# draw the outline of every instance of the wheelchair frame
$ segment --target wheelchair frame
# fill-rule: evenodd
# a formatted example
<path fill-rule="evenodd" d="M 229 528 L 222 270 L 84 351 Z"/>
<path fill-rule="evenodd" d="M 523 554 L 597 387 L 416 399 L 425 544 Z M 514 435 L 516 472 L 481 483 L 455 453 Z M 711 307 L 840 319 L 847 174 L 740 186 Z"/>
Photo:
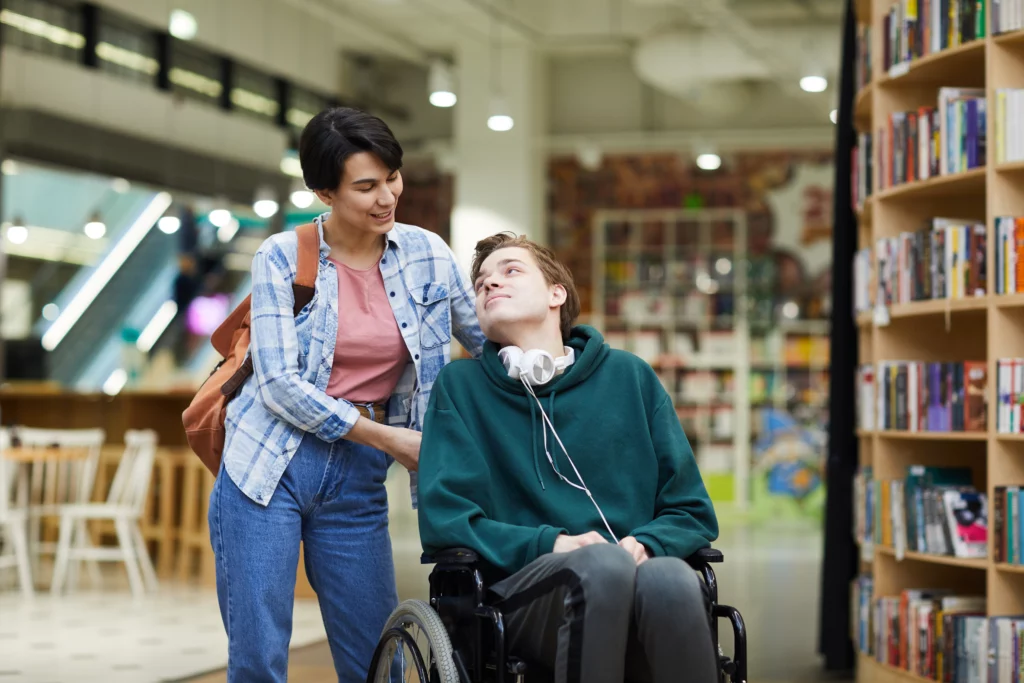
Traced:
<path fill-rule="evenodd" d="M 527 672 L 526 662 L 508 655 L 503 615 L 496 607 L 487 604 L 487 589 L 478 566 L 479 558 L 474 551 L 463 548 L 453 548 L 431 555 L 424 554 L 421 559 L 422 564 L 435 564 L 429 578 L 430 591 L 429 604 L 440 618 L 451 642 L 455 666 L 462 683 L 506 683 L 511 678 L 521 683 Z M 718 585 L 711 564 L 724 562 L 722 551 L 706 547 L 687 559 L 687 563 L 702 575 L 710 594 L 710 611 L 712 635 L 717 651 L 720 676 L 731 683 L 747 683 L 746 631 L 744 621 L 738 610 L 718 603 Z M 718 637 L 718 619 L 729 619 L 734 635 L 734 652 L 732 660 L 721 653 Z M 375 671 L 385 640 L 381 641 L 371 663 L 370 676 Z M 415 664 L 422 678 L 427 665 L 417 651 Z M 390 635 L 409 642 L 404 632 Z"/>

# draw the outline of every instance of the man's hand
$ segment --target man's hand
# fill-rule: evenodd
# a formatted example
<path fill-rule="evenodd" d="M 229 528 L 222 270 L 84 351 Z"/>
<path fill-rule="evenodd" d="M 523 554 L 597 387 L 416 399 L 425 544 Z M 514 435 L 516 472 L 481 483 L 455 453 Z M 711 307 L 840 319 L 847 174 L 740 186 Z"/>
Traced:
<path fill-rule="evenodd" d="M 646 548 L 633 537 L 629 536 L 624 538 L 619 542 L 619 546 L 624 549 L 632 555 L 638 566 L 644 563 L 651 557 Z"/>
<path fill-rule="evenodd" d="M 569 536 L 562 534 L 556 538 L 553 549 L 553 553 L 566 553 L 590 545 L 609 542 L 596 531 L 590 532 L 576 536 Z"/>

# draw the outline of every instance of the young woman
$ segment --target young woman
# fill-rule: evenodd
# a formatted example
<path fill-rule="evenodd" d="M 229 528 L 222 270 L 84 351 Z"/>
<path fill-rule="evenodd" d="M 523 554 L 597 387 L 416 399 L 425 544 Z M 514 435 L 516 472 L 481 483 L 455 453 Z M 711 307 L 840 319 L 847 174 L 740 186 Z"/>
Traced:
<path fill-rule="evenodd" d="M 292 288 L 297 266 L 297 236 L 292 231 L 269 237 L 253 258 L 252 276 L 251 349 L 255 373 L 229 404 L 222 470 L 210 497 L 209 522 L 216 563 L 218 597 L 229 642 L 228 681 L 286 681 L 299 543 L 303 542 L 306 574 L 317 593 L 339 681 L 362 682 L 381 630 L 397 601 L 384 479 L 393 459 L 413 472 L 417 469 L 421 422 L 435 377 L 449 360 L 452 333 L 472 355 L 479 355 L 484 340 L 475 315 L 474 297 L 445 242 L 431 232 L 394 222 L 395 210 L 402 191 L 402 149 L 383 120 L 353 109 L 335 107 L 312 118 L 300 138 L 300 157 L 305 183 L 331 210 L 315 220 L 320 234 L 319 268 L 313 300 L 296 315 Z"/>

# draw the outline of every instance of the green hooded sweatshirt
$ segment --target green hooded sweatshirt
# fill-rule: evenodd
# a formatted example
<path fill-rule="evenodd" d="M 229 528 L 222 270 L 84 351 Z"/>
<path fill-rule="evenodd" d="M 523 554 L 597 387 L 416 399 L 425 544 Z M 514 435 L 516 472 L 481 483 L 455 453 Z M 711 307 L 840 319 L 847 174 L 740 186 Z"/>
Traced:
<path fill-rule="evenodd" d="M 611 541 L 602 519 L 586 493 L 561 480 L 553 468 L 578 485 L 575 472 L 544 421 L 536 402 L 519 381 L 510 378 L 498 355 L 499 346 L 488 341 L 479 360 L 458 360 L 443 368 L 434 385 L 425 419 L 419 464 L 419 525 L 423 549 L 429 553 L 452 547 L 468 547 L 481 554 L 489 581 L 513 574 L 542 555 L 550 553 L 558 534 L 578 535 L 595 530 Z M 717 518 L 671 399 L 651 367 L 631 353 L 610 349 L 595 328 L 577 326 L 566 344 L 574 349 L 576 360 L 561 376 L 533 389 L 585 482 L 619 540 L 632 535 L 655 556 L 687 557 L 718 537 Z M 554 467 L 549 463 L 544 444 L 544 432 Z"/>

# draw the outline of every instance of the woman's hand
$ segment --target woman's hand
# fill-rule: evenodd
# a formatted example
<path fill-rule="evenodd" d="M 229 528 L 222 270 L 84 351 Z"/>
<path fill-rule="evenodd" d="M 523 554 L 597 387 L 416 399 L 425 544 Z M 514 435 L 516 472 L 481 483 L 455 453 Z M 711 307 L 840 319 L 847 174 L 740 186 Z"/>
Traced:
<path fill-rule="evenodd" d="M 422 437 L 420 432 L 406 428 L 386 426 L 375 422 L 361 415 L 346 437 L 348 440 L 375 448 L 389 455 L 410 471 L 416 471 L 418 467 L 419 452 Z"/>
<path fill-rule="evenodd" d="M 418 461 L 422 435 L 419 431 L 398 427 L 390 427 L 386 446 L 383 450 L 390 455 L 398 462 L 410 471 L 416 471 L 418 467 Z"/>

